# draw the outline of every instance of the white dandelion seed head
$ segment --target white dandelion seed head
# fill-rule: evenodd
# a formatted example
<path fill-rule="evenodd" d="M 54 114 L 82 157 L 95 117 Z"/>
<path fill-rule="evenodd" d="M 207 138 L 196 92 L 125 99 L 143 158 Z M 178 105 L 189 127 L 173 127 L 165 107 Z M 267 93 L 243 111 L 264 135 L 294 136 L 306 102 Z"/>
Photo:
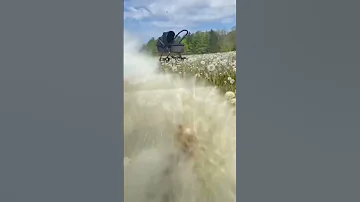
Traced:
<path fill-rule="evenodd" d="M 231 91 L 227 91 L 225 94 L 225 96 L 227 99 L 231 99 L 236 97 L 235 93 Z"/>
<path fill-rule="evenodd" d="M 207 70 L 211 72 L 215 70 L 216 68 L 214 64 L 210 64 L 207 66 Z"/>

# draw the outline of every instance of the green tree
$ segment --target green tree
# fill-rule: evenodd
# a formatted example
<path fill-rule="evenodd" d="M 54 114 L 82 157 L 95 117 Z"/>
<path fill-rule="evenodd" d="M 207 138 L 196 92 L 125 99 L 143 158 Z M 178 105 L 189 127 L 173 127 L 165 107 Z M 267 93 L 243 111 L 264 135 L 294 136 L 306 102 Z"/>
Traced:
<path fill-rule="evenodd" d="M 221 52 L 234 51 L 236 50 L 236 27 L 233 27 L 230 31 L 220 30 L 216 31 L 212 29 L 209 31 L 198 31 L 194 33 L 190 33 L 182 42 L 185 47 L 185 54 L 201 54 Z M 154 55 L 158 55 L 156 45 L 157 41 L 155 38 L 151 38 L 142 48 L 142 50 Z"/>
<path fill-rule="evenodd" d="M 215 31 L 211 29 L 209 32 L 209 47 L 208 51 L 211 53 L 215 53 L 220 51 L 219 36 Z"/>

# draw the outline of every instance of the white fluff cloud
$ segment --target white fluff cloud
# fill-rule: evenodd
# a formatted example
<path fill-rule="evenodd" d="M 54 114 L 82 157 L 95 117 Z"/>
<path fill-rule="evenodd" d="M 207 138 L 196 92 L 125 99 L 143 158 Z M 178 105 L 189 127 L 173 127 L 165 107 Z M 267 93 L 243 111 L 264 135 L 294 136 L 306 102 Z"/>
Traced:
<path fill-rule="evenodd" d="M 130 80 L 136 82 L 140 79 L 144 79 L 148 76 L 153 76 L 156 72 L 158 59 L 139 52 L 142 44 L 140 40 L 133 34 L 126 30 L 124 32 L 124 72 L 125 80 Z"/>

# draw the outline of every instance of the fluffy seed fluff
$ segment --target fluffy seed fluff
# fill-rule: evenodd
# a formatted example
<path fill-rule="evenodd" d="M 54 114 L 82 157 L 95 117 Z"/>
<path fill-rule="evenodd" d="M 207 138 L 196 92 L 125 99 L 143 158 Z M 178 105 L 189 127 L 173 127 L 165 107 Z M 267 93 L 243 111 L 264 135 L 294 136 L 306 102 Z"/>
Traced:
<path fill-rule="evenodd" d="M 124 196 L 125 202 L 234 202 L 236 198 L 236 116 L 233 112 L 233 108 L 223 94 L 219 93 L 215 88 L 199 84 L 190 79 L 181 79 L 176 76 L 155 74 L 135 83 L 129 82 L 125 84 L 124 107 L 124 151 L 125 155 L 124 168 Z"/>

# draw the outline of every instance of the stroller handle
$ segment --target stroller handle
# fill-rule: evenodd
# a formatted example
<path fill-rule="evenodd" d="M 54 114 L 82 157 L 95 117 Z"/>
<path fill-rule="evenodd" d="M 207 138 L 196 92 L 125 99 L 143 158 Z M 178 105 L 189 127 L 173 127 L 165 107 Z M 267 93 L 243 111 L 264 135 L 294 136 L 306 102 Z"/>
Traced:
<path fill-rule="evenodd" d="M 186 34 L 182 37 L 178 43 L 182 43 L 181 42 L 189 33 L 189 31 L 185 29 L 181 30 L 180 32 L 177 32 L 179 33 L 175 35 L 177 36 L 173 37 L 176 39 L 182 32 L 186 32 Z"/>

